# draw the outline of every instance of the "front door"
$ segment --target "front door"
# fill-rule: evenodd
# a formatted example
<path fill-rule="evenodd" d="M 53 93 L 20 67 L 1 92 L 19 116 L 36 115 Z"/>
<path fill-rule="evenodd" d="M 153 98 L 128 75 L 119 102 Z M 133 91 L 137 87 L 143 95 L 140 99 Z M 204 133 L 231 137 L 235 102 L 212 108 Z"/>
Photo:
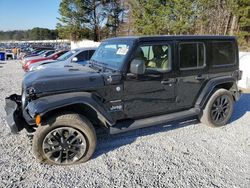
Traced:
<path fill-rule="evenodd" d="M 134 55 L 134 59 L 144 59 L 146 66 L 145 74 L 141 75 L 135 75 L 128 72 L 125 79 L 124 84 L 124 112 L 127 118 L 138 118 L 142 117 L 158 115 L 168 113 L 176 110 L 176 80 L 175 75 L 172 70 L 171 53 L 171 46 L 167 43 L 163 43 L 159 44 L 144 44 L 139 46 L 136 51 Z"/>

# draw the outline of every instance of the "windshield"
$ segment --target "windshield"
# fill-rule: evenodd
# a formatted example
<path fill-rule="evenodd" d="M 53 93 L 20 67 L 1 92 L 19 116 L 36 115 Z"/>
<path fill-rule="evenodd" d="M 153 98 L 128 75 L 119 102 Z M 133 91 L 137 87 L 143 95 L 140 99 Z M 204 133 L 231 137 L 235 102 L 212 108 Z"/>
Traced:
<path fill-rule="evenodd" d="M 106 41 L 108 42 L 103 42 L 99 47 L 94 54 L 91 59 L 94 63 L 100 64 L 103 66 L 114 69 L 118 70 L 121 69 L 122 66 L 126 57 L 132 45 L 132 44 L 127 41 L 111 41 L 113 42 Z"/>
<path fill-rule="evenodd" d="M 66 60 L 72 56 L 77 52 L 80 50 L 72 50 L 70 51 L 69 51 L 66 53 L 62 55 L 58 58 L 57 59 L 58 61 L 62 61 Z"/>

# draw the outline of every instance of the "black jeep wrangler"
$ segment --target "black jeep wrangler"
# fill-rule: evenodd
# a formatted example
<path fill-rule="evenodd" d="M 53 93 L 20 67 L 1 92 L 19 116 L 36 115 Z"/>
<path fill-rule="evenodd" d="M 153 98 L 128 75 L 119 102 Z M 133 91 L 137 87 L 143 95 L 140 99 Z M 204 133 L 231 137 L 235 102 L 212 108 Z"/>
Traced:
<path fill-rule="evenodd" d="M 25 75 L 22 86 L 22 95 L 13 94 L 6 99 L 7 120 L 12 132 L 16 133 L 24 129 L 33 134 L 33 151 L 36 157 L 42 162 L 65 165 L 70 164 L 84 162 L 90 159 L 96 149 L 96 127 L 100 126 L 112 134 L 128 131 L 134 129 L 180 120 L 196 117 L 202 122 L 210 126 L 217 127 L 225 125 L 229 120 L 232 114 L 234 101 L 238 100 L 240 95 L 236 82 L 242 77 L 239 68 L 238 50 L 236 38 L 227 36 L 151 36 L 149 37 L 137 37 L 115 38 L 105 40 L 96 51 L 87 66 L 67 66 L 63 68 L 38 70 Z"/>

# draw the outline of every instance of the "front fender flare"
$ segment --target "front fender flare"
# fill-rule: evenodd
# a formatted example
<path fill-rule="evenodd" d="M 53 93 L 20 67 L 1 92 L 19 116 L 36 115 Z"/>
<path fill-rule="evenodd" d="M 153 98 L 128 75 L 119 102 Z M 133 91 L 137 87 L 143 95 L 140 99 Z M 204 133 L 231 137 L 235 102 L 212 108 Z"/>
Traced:
<path fill-rule="evenodd" d="M 111 116 L 107 112 L 107 111 L 103 105 L 98 100 L 94 99 L 93 95 L 91 93 L 83 92 L 74 92 L 72 93 L 66 93 L 53 95 L 40 98 L 36 100 L 32 101 L 27 105 L 26 109 L 31 117 L 33 118 L 38 114 L 42 116 L 51 111 L 54 110 L 64 107 L 76 104 L 83 104 L 87 105 L 95 111 L 96 111 L 98 118 L 101 122 L 106 123 L 111 126 L 115 123 L 114 122 Z"/>

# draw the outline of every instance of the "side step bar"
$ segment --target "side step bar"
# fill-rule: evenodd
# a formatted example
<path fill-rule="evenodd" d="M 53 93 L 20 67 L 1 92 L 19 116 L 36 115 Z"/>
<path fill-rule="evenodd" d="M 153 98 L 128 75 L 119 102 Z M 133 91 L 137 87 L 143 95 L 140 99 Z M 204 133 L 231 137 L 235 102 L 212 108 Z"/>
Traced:
<path fill-rule="evenodd" d="M 192 108 L 192 109 L 184 111 L 174 113 L 163 115 L 146 118 L 142 119 L 134 120 L 127 120 L 116 124 L 112 127 L 109 128 L 109 133 L 112 134 L 116 134 L 120 133 L 125 132 L 136 129 L 147 127 L 155 125 L 159 125 L 171 122 L 173 121 L 182 120 L 196 116 L 200 113 L 200 109 L 196 108 Z"/>

